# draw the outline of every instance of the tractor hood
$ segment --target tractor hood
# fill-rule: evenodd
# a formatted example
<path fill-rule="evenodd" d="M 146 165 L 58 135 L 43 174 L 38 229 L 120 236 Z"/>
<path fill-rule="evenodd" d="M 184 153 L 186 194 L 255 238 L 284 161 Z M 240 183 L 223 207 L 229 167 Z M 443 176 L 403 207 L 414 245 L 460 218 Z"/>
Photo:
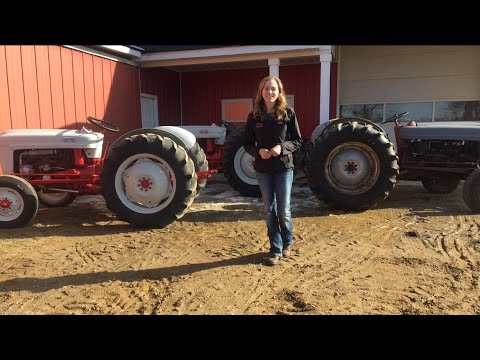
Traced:
<path fill-rule="evenodd" d="M 9 148 L 13 150 L 22 149 L 46 149 L 63 148 L 100 149 L 100 154 L 102 149 L 104 135 L 85 128 L 80 130 L 50 129 L 19 129 L 7 130 L 0 135 L 0 148 Z"/>
<path fill-rule="evenodd" d="M 480 141 L 480 121 L 453 121 L 451 122 L 429 122 L 425 123 L 421 122 L 417 123 L 417 126 L 404 126 L 400 128 L 400 137 L 403 139 L 409 139 L 413 140 L 417 139 L 432 140 L 457 140 Z"/>

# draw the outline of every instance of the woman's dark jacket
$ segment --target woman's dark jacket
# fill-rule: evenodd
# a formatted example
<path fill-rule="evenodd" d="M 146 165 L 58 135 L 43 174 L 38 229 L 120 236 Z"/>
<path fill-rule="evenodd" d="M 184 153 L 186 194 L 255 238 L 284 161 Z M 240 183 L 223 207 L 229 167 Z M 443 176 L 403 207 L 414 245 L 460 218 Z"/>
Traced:
<path fill-rule="evenodd" d="M 295 112 L 292 107 L 287 107 L 287 117 L 282 121 L 277 121 L 272 114 L 268 114 L 262 118 L 253 118 L 253 111 L 249 113 L 247 120 L 246 126 L 244 147 L 246 151 L 255 158 L 254 169 L 259 172 L 273 174 L 283 172 L 294 167 L 292 153 L 299 149 L 302 144 L 302 140 L 297 119 Z M 281 154 L 276 157 L 272 156 L 267 160 L 262 159 L 258 152 L 262 147 L 268 150 L 278 144 L 281 145 Z"/>

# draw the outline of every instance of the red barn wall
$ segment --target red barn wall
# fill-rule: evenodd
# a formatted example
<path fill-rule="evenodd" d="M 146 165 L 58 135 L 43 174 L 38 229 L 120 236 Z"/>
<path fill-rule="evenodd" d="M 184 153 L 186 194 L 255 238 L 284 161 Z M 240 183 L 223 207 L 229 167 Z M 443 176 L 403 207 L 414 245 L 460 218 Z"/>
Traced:
<path fill-rule="evenodd" d="M 120 133 L 105 132 L 106 139 L 115 139 L 119 134 L 141 127 L 139 87 L 139 68 L 61 46 L 29 45 L 0 45 L 0 133 L 7 129 L 24 128 L 64 128 L 79 129 L 87 123 L 86 117 L 91 115 L 116 124 L 122 129 Z M 93 124 L 88 127 L 97 131 Z"/>
<path fill-rule="evenodd" d="M 320 100 L 320 64 L 310 64 L 306 65 L 297 65 L 280 67 L 280 78 L 282 81 L 287 95 L 294 95 L 294 107 L 299 123 L 300 130 L 303 138 L 309 138 L 315 127 L 319 124 L 320 114 L 319 104 Z"/>
<path fill-rule="evenodd" d="M 215 71 L 193 72 L 182 73 L 182 89 L 183 125 L 211 125 L 212 123 L 221 124 L 222 116 L 221 99 L 254 98 L 256 94 L 258 83 L 263 77 L 268 76 L 269 71 L 268 68 L 254 68 L 252 69 L 222 70 Z"/>
<path fill-rule="evenodd" d="M 159 125 L 180 125 L 181 119 L 180 84 L 182 75 L 180 73 L 160 68 L 143 68 L 140 70 L 141 88 L 141 92 L 144 93 L 157 96 L 158 106 Z"/>

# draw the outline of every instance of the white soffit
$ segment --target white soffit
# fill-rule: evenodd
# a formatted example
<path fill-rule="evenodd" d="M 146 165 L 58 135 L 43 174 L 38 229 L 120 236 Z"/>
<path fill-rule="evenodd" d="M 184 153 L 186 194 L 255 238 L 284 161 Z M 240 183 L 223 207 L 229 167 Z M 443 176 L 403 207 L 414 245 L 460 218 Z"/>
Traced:
<path fill-rule="evenodd" d="M 259 60 L 267 60 L 271 58 L 284 58 L 328 55 L 332 55 L 332 46 L 328 45 L 295 45 L 291 46 L 285 45 L 279 45 L 267 46 L 258 45 L 254 46 L 235 46 L 220 48 L 162 52 L 143 54 L 141 58 L 135 59 L 142 67 L 175 66 L 199 64 L 207 64 Z"/>

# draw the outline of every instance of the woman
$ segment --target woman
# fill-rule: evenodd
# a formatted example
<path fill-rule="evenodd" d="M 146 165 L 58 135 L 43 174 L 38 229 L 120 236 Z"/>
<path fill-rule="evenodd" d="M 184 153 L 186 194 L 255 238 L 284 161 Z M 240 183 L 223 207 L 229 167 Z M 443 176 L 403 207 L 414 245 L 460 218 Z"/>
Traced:
<path fill-rule="evenodd" d="M 264 210 L 270 244 L 270 252 L 266 260 L 266 265 L 276 265 L 282 256 L 288 257 L 293 240 L 293 230 L 290 201 L 293 178 L 293 152 L 300 148 L 302 141 L 296 115 L 293 109 L 287 105 L 283 85 L 280 79 L 274 76 L 267 76 L 260 81 L 253 110 L 248 116 L 246 126 L 246 137 L 244 145 L 245 150 L 255 158 L 254 168 L 264 203 Z"/>

